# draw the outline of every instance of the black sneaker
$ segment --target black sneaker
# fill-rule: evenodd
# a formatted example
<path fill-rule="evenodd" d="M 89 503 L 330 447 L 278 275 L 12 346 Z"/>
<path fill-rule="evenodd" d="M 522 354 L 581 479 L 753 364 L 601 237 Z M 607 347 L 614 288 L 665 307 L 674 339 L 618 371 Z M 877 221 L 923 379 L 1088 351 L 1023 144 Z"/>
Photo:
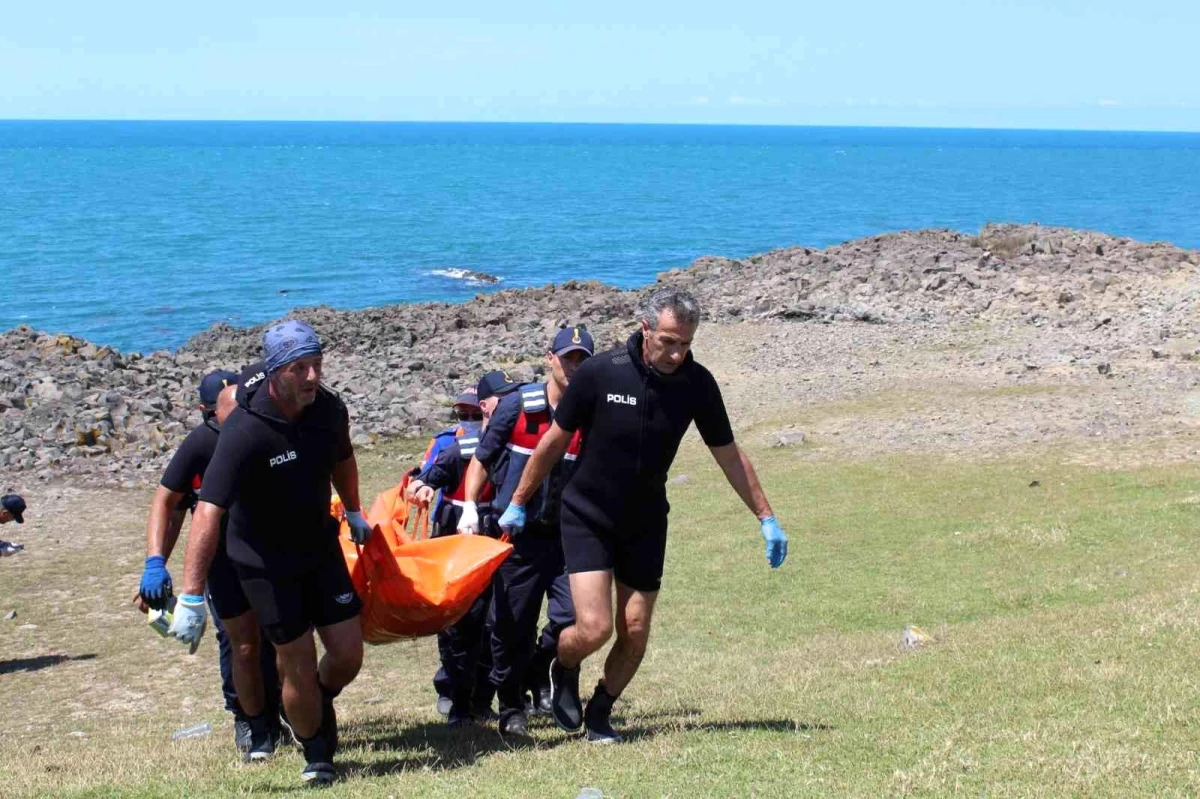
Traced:
<path fill-rule="evenodd" d="M 567 670 L 556 657 L 551 664 L 550 670 L 551 692 L 551 711 L 556 725 L 561 729 L 568 732 L 578 732 L 583 723 L 583 710 L 579 695 L 579 667 Z"/>
<path fill-rule="evenodd" d="M 333 764 L 329 762 L 319 761 L 321 762 L 307 762 L 301 774 L 302 781 L 308 784 L 315 785 L 326 785 L 332 783 L 336 778 L 336 773 Z"/>
<path fill-rule="evenodd" d="M 247 720 L 251 730 L 251 745 L 244 755 L 245 762 L 260 762 L 268 759 L 275 754 L 277 734 L 272 723 L 264 715 Z"/>
<path fill-rule="evenodd" d="M 252 745 L 252 730 L 250 722 L 247 717 L 237 716 L 234 723 L 234 732 L 235 746 L 237 750 L 243 757 L 249 752 Z"/>
<path fill-rule="evenodd" d="M 453 704 L 452 698 L 447 696 L 439 696 L 436 705 L 436 710 L 438 714 L 444 717 L 449 717 Z"/>
<path fill-rule="evenodd" d="M 329 743 L 323 733 L 319 732 L 311 738 L 300 742 L 304 753 L 306 764 L 301 774 L 302 781 L 311 784 L 328 784 L 336 778 L 336 773 L 332 762 L 333 756 Z"/>
<path fill-rule="evenodd" d="M 609 744 L 622 742 L 623 737 L 612 728 L 610 720 L 611 705 L 599 702 L 594 698 L 588 703 L 585 713 L 584 722 L 586 730 L 586 739 L 589 743 L 598 744 Z"/>
<path fill-rule="evenodd" d="M 500 716 L 498 726 L 501 736 L 508 738 L 528 739 L 530 737 L 527 716 L 522 709 L 505 710 Z"/>
<path fill-rule="evenodd" d="M 474 722 L 473 714 L 467 709 L 457 706 L 452 706 L 447 716 L 447 726 L 451 729 L 457 729 L 469 726 Z"/>

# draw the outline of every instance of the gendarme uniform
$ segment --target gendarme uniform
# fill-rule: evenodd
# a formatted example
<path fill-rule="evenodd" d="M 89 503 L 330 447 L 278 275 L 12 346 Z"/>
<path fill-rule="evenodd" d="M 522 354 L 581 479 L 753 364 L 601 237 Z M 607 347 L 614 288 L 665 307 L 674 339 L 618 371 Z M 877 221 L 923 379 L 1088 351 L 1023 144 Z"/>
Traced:
<path fill-rule="evenodd" d="M 524 710 L 524 695 L 536 654 L 537 670 L 548 669 L 561 630 L 575 623 L 575 615 L 563 559 L 560 529 L 560 496 L 578 457 L 580 437 L 576 436 L 563 459 L 554 468 L 526 504 L 528 514 L 525 529 L 513 540 L 514 550 L 496 572 L 491 614 L 493 667 L 491 677 L 499 698 L 502 728 L 506 714 Z M 475 457 L 484 465 L 497 492 L 492 507 L 507 508 L 531 455 L 555 418 L 555 409 L 550 406 L 544 384 L 526 384 L 501 399 L 480 441 Z M 535 649 L 534 643 L 542 596 L 547 594 L 549 623 Z M 583 343 L 577 347 L 591 353 L 592 341 L 587 331 L 575 329 Z"/>
<path fill-rule="evenodd" d="M 433 681 L 440 697 L 451 698 L 449 721 L 452 726 L 462 725 L 473 717 L 486 718 L 491 712 L 492 698 L 495 692 L 489 678 L 492 665 L 490 646 L 491 628 L 486 623 L 493 590 L 489 585 L 460 620 L 437 636 L 441 666 Z M 440 508 L 434 523 L 434 537 L 456 534 L 465 494 L 464 482 L 467 466 L 477 449 L 481 433 L 479 423 L 464 423 L 462 434 L 446 445 L 417 477 L 428 486 L 442 492 Z M 489 482 L 477 501 L 484 533 L 498 535 L 490 502 L 493 491 Z"/>

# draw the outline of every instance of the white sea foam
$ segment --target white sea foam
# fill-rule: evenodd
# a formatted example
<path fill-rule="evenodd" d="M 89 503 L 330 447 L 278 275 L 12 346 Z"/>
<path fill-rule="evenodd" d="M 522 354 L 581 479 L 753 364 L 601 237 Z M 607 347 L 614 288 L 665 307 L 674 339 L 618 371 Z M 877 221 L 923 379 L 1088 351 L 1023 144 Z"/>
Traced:
<path fill-rule="evenodd" d="M 471 285 L 482 285 L 492 282 L 483 278 L 482 273 L 462 268 L 451 268 L 436 269 L 426 272 L 427 275 L 434 276 L 443 277 L 455 280 L 459 280 Z M 503 279 L 495 275 L 495 281 L 500 283 Z"/>

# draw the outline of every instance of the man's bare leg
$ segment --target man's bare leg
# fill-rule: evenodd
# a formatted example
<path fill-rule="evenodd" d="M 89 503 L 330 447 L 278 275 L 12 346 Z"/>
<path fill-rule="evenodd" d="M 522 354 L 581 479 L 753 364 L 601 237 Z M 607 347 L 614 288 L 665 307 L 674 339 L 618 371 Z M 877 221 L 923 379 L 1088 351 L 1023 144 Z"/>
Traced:
<path fill-rule="evenodd" d="M 649 638 L 652 615 L 658 592 L 645 592 L 636 590 L 624 585 L 618 581 L 616 585 L 617 602 L 616 611 L 616 640 L 607 657 L 604 670 L 604 689 L 614 698 L 620 696 L 637 671 L 644 656 Z"/>
<path fill-rule="evenodd" d="M 608 569 L 570 574 L 571 593 L 576 615 L 576 623 L 562 630 L 559 638 L 557 656 L 551 665 L 552 713 L 556 723 L 561 729 L 572 732 L 579 730 L 583 723 L 583 710 L 579 695 L 579 667 L 584 659 L 600 649 L 613 634 L 612 598 L 612 573 Z"/>

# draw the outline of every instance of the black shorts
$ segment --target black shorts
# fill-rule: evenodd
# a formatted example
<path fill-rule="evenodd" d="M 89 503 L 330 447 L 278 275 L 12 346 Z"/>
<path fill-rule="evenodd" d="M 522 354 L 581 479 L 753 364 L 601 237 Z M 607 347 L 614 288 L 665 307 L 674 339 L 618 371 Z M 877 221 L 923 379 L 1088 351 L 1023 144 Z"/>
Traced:
<path fill-rule="evenodd" d="M 610 530 L 598 530 L 585 524 L 564 505 L 561 522 L 563 552 L 567 570 L 570 574 L 590 571 L 611 570 L 616 580 L 628 587 L 641 592 L 655 592 L 660 589 L 665 559 L 667 528 L 667 517 L 663 515 L 641 523 Z"/>
<path fill-rule="evenodd" d="M 332 551 L 307 570 L 284 575 L 236 566 L 240 583 L 261 628 L 269 640 L 277 646 L 289 643 L 312 629 L 333 625 L 357 617 L 363 605 L 356 592 L 340 551 Z"/>
<path fill-rule="evenodd" d="M 237 573 L 225 550 L 223 538 L 211 564 L 207 577 L 207 590 L 216 616 L 221 619 L 231 619 L 241 615 L 250 610 L 250 605 L 243 590 Z"/>

